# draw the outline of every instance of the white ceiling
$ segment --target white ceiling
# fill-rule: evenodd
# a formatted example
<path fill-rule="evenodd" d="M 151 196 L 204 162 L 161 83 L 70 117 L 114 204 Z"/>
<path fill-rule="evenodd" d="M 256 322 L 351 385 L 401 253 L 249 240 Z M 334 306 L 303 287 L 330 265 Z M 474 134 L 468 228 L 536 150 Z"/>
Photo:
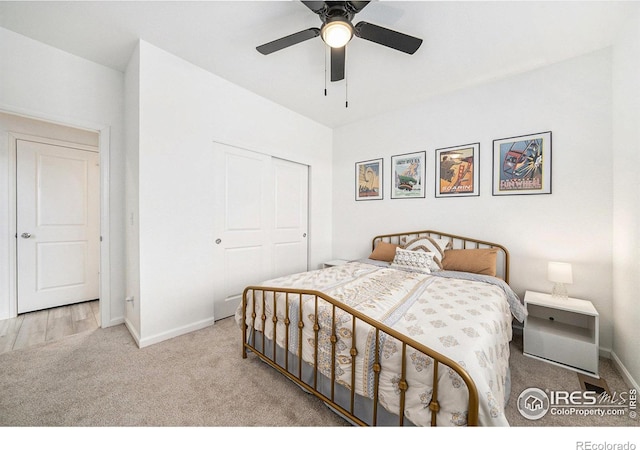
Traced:
<path fill-rule="evenodd" d="M 591 1 L 496 1 L 373 1 L 355 17 L 354 24 L 362 20 L 424 39 L 423 44 L 414 55 L 408 55 L 355 37 L 347 46 L 347 81 L 327 82 L 328 94 L 325 98 L 325 53 L 323 41 L 318 37 L 266 56 L 255 51 L 256 46 L 298 31 L 320 25 L 320 19 L 299 1 L 268 1 L 97 1 L 0 1 L 0 26 L 123 72 L 138 39 L 142 39 L 247 89 L 332 128 L 347 123 L 423 100 L 431 96 L 525 71 L 608 46 L 613 40 L 617 25 L 633 2 Z"/>

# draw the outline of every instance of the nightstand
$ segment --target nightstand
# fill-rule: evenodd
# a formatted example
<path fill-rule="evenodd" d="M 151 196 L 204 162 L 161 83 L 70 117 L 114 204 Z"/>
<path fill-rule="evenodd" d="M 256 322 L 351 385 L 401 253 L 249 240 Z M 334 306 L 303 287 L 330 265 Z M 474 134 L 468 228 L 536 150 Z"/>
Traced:
<path fill-rule="evenodd" d="M 524 301 L 528 314 L 525 320 L 523 339 L 523 352 L 527 356 L 542 360 L 592 376 L 598 377 L 599 347 L 599 314 L 590 301 L 572 298 L 562 299 L 554 298 L 549 294 L 526 291 Z"/>
<path fill-rule="evenodd" d="M 340 259 L 337 259 L 329 261 L 323 263 L 323 268 L 325 268 L 342 265 L 347 263 L 349 262 L 348 260 Z"/>

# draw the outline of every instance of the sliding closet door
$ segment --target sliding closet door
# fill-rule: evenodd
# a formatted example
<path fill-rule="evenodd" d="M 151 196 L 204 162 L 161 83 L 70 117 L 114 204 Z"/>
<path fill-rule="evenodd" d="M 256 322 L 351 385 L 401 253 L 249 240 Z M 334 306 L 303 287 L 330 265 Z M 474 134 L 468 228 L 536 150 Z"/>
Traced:
<path fill-rule="evenodd" d="M 241 300 L 242 292 L 247 285 L 258 283 L 283 274 L 307 270 L 306 228 L 307 224 L 307 166 L 276 159 L 266 155 L 221 144 L 214 143 L 215 169 L 215 183 L 214 254 L 216 270 L 212 275 L 215 281 L 214 316 L 216 320 L 233 315 Z"/>

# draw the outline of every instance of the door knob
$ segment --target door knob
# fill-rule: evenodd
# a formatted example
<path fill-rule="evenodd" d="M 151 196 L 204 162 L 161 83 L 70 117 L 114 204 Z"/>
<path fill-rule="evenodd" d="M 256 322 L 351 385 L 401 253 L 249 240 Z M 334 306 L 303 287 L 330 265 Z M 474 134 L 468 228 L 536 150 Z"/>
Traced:
<path fill-rule="evenodd" d="M 32 235 L 30 233 L 26 232 L 22 233 L 21 236 L 22 238 L 27 239 L 31 237 Z"/>

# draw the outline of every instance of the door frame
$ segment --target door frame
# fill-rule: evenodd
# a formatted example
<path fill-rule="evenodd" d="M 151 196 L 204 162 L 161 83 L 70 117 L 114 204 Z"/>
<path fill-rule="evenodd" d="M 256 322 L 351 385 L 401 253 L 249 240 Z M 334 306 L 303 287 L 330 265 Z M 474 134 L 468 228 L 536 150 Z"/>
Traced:
<path fill-rule="evenodd" d="M 110 126 L 103 126 L 89 125 L 56 120 L 51 118 L 44 118 L 34 114 L 22 113 L 0 107 L 1 111 L 7 114 L 93 132 L 98 133 L 98 147 L 100 166 L 100 192 L 99 196 L 100 206 L 100 215 L 99 278 L 99 288 L 100 326 L 103 328 L 111 325 L 111 295 L 110 288 L 111 284 L 110 261 L 110 216 L 109 199 L 110 185 L 109 180 L 110 162 Z M 39 142 L 59 144 L 61 141 L 15 132 L 8 132 L 9 138 L 8 160 L 9 172 L 9 262 L 9 317 L 17 317 L 17 229 L 17 191 L 16 187 L 17 177 L 17 140 L 21 139 Z"/>

